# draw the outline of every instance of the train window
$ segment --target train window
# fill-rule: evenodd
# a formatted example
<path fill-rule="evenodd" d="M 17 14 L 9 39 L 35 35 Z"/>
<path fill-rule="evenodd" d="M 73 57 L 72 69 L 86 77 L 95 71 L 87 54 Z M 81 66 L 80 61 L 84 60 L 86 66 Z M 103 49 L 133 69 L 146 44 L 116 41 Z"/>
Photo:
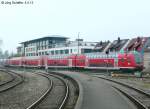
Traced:
<path fill-rule="evenodd" d="M 124 58 L 121 58 L 121 62 L 124 62 Z"/>
<path fill-rule="evenodd" d="M 127 58 L 127 62 L 130 63 L 131 62 L 130 58 Z"/>

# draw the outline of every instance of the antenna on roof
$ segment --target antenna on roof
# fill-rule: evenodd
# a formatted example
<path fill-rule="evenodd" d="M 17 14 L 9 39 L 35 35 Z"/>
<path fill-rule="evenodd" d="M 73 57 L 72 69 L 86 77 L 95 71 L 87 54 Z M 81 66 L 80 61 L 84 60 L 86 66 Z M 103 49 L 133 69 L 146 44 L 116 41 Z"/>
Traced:
<path fill-rule="evenodd" d="M 118 43 L 120 43 L 120 37 L 118 37 Z"/>
<path fill-rule="evenodd" d="M 141 38 L 139 37 L 137 37 L 137 42 L 140 42 Z"/>

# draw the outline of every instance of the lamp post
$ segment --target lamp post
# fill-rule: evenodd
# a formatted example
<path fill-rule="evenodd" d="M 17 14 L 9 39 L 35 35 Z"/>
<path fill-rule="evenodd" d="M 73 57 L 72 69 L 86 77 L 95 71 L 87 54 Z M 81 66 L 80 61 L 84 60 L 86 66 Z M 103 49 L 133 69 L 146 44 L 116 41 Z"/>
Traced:
<path fill-rule="evenodd" d="M 75 70 L 77 70 L 77 60 L 78 62 L 77 58 L 78 60 L 79 50 L 79 36 L 80 32 L 78 32 L 78 33 L 77 46 L 78 47 L 77 50 L 78 50 L 76 55 L 75 56 Z"/>
<path fill-rule="evenodd" d="M 106 65 L 106 71 L 109 76 L 110 76 L 110 73 L 108 71 L 108 59 L 109 51 L 106 51 L 107 58 Z"/>
<path fill-rule="evenodd" d="M 49 54 L 47 52 L 45 58 L 44 56 L 45 66 L 45 71 L 48 72 L 48 56 Z"/>

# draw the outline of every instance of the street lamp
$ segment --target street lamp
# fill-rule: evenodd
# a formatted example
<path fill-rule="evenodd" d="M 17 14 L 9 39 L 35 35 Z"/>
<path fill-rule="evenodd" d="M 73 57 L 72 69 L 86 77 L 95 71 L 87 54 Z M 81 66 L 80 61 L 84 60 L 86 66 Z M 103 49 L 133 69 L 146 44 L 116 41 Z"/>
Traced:
<path fill-rule="evenodd" d="M 110 77 L 110 73 L 108 71 L 108 59 L 109 51 L 106 51 L 107 59 L 106 66 L 106 70 L 107 74 L 109 74 Z"/>

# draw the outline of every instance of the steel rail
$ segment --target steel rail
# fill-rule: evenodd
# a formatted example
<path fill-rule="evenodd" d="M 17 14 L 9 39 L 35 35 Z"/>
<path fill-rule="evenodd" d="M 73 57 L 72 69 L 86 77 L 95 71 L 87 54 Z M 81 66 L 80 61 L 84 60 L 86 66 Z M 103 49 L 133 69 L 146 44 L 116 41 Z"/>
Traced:
<path fill-rule="evenodd" d="M 7 70 L 6 72 L 12 72 L 12 74 L 14 74 L 19 77 L 21 78 L 21 80 L 13 85 L 8 87 L 8 88 L 1 90 L 0 93 L 7 91 L 23 83 L 24 79 L 22 76 L 22 75 L 19 74 L 12 71 Z M 2 86 L 7 85 L 12 82 L 16 80 L 15 79 L 17 79 L 17 77 L 15 78 L 14 79 L 14 80 L 9 82 L 5 84 L 2 84 L 4 85 Z"/>
<path fill-rule="evenodd" d="M 49 80 L 51 79 L 47 76 L 52 76 L 62 81 L 65 86 L 65 90 L 66 90 L 65 96 L 62 101 L 60 105 L 59 107 L 58 105 L 58 109 L 62 109 L 65 105 L 66 102 L 69 95 L 69 87 L 65 81 L 60 77 L 59 78 L 57 74 L 57 76 L 53 74 L 45 73 L 38 73 L 40 72 L 36 73 L 37 74 L 44 76 L 47 78 L 48 78 L 48 79 L 50 82 L 50 86 L 44 94 L 37 100 L 28 107 L 25 109 L 33 109 L 40 104 L 40 103 L 52 89 L 53 88 L 53 84 L 52 80 Z"/>
<path fill-rule="evenodd" d="M 94 76 L 96 77 L 110 81 L 121 85 L 134 90 L 140 93 L 145 95 L 146 96 L 150 98 L 150 94 L 145 92 L 142 90 L 132 86 L 126 84 L 118 81 L 107 78 L 98 76 Z"/>
<path fill-rule="evenodd" d="M 150 109 L 148 108 L 137 99 L 134 97 L 130 95 L 124 91 L 114 86 L 111 87 L 113 87 L 119 91 L 132 101 L 135 105 L 136 103 L 136 106 L 140 109 Z"/>
<path fill-rule="evenodd" d="M 142 90 L 131 86 L 121 82 L 107 78 L 98 76 L 93 76 L 96 77 L 112 82 L 113 82 L 120 85 L 133 90 L 141 94 L 142 95 L 146 96 L 146 97 L 150 98 L 150 94 L 145 92 Z M 135 104 L 136 104 L 136 106 L 140 109 L 149 109 L 150 107 L 145 106 L 145 105 L 138 100 L 138 99 L 131 95 L 130 95 L 124 91 L 115 86 L 111 86 L 113 87 L 122 93 L 127 97 Z"/>
<path fill-rule="evenodd" d="M 53 85 L 52 79 L 51 81 L 49 78 L 49 77 L 41 73 L 35 73 L 41 75 L 45 77 L 49 80 L 50 84 L 50 86 L 49 87 L 41 97 L 29 106 L 25 109 L 32 109 L 36 107 L 46 96 L 52 89 Z"/>
<path fill-rule="evenodd" d="M 0 84 L 0 86 L 2 86 L 13 81 L 15 78 L 13 74 L 9 72 L 2 70 L 0 70 L 1 71 L 6 73 L 10 75 L 11 77 L 12 78 Z"/>
<path fill-rule="evenodd" d="M 56 78 L 62 81 L 65 86 L 65 88 L 66 92 L 62 102 L 58 108 L 59 109 L 63 109 L 65 105 L 67 102 L 67 100 L 69 96 L 69 88 L 68 84 L 65 80 L 58 76 L 62 76 L 63 75 L 52 74 L 48 73 L 44 73 L 47 74 Z"/>

